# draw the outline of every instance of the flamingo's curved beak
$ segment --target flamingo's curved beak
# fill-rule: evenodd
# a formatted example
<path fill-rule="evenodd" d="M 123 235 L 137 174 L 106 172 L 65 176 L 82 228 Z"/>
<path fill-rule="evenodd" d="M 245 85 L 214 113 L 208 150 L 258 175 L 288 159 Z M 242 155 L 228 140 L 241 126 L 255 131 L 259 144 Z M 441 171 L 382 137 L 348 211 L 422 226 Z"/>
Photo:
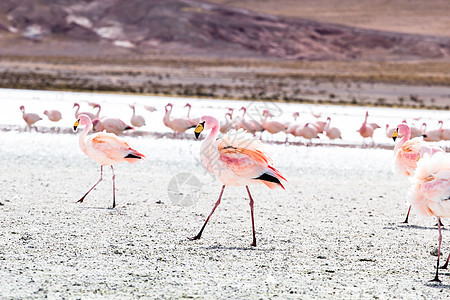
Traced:
<path fill-rule="evenodd" d="M 74 131 L 76 131 L 78 126 L 79 126 L 79 120 L 77 120 L 74 125 L 73 127 Z"/>
<path fill-rule="evenodd" d="M 196 127 L 194 131 L 196 139 L 198 139 L 200 135 L 200 134 L 204 129 L 204 123 L 206 122 L 202 122 L 200 123 L 196 126 Z"/>
<path fill-rule="evenodd" d="M 395 143 L 397 136 L 398 138 L 398 129 L 396 129 L 393 134 L 392 137 Z"/>

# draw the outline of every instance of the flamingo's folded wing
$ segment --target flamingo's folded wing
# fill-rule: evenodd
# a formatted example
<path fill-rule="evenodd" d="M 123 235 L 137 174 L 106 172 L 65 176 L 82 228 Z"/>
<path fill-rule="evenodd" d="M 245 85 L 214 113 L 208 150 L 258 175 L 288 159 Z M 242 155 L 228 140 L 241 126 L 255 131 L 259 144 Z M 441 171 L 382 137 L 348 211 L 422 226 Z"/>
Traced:
<path fill-rule="evenodd" d="M 91 139 L 91 144 L 94 149 L 103 152 L 108 158 L 113 160 L 122 159 L 126 157 L 132 149 L 126 142 L 120 140 L 113 134 L 101 132 Z"/>

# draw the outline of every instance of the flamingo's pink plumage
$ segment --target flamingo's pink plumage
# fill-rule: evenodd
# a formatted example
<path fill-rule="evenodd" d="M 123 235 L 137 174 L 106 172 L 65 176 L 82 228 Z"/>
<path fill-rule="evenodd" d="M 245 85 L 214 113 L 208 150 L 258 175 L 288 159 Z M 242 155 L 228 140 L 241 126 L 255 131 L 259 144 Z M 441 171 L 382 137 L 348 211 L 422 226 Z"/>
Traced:
<path fill-rule="evenodd" d="M 124 162 L 134 163 L 146 157 L 145 156 L 129 146 L 127 143 L 117 138 L 117 136 L 113 134 L 103 132 L 88 136 L 88 133 L 92 127 L 92 121 L 87 115 L 81 114 L 74 125 L 74 131 L 80 125 L 86 126 L 80 135 L 79 142 L 79 146 L 84 153 L 92 159 L 101 165 L 101 176 L 99 180 L 78 202 L 83 202 L 84 199 L 95 186 L 102 180 L 103 170 L 103 166 L 110 165 L 113 173 L 113 209 L 115 206 L 115 178 L 113 169 L 113 165 Z"/>
<path fill-rule="evenodd" d="M 25 113 L 25 108 L 23 105 L 19 107 L 22 113 L 22 117 L 23 119 L 27 124 L 30 127 L 30 129 L 33 124 L 42 119 L 38 114 L 32 113 Z"/>
<path fill-rule="evenodd" d="M 262 148 L 262 143 L 255 139 L 242 129 L 237 131 L 233 130 L 229 131 L 222 139 L 216 139 L 219 131 L 219 122 L 214 118 L 210 116 L 203 116 L 195 130 L 195 134 L 197 139 L 203 129 L 212 130 L 201 145 L 200 157 L 202 165 L 209 171 L 215 175 L 223 184 L 222 190 L 218 200 L 199 233 L 191 239 L 200 239 L 203 231 L 209 219 L 220 202 L 224 190 L 227 185 L 245 186 L 249 195 L 252 221 L 253 235 L 253 239 L 252 246 L 256 246 L 256 242 L 253 212 L 253 200 L 249 190 L 248 185 L 258 183 L 263 183 L 272 189 L 278 187 L 284 188 L 281 182 L 286 180 L 279 171 L 274 168 L 272 161 Z"/>
<path fill-rule="evenodd" d="M 62 113 L 57 110 L 46 110 L 42 113 L 47 116 L 49 120 L 53 122 L 57 122 L 61 120 L 62 118 Z"/>

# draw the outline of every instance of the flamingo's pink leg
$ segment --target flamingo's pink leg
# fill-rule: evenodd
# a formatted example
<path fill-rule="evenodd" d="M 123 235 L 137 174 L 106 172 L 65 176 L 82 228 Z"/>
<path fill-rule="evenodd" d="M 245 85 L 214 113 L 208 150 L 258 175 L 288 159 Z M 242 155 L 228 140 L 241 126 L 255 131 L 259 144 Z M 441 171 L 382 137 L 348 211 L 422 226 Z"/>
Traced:
<path fill-rule="evenodd" d="M 203 231 L 207 223 L 214 212 L 215 210 L 218 206 L 220 204 L 221 198 L 223 194 L 225 187 L 225 185 L 223 185 L 221 192 L 218 199 L 213 208 L 211 212 L 207 218 L 203 226 L 198 234 L 194 237 L 190 238 L 190 240 L 196 240 L 200 239 Z"/>
<path fill-rule="evenodd" d="M 438 277 L 439 269 L 439 263 L 441 251 L 442 234 L 441 232 L 440 217 L 438 217 L 438 221 L 439 237 L 439 243 L 437 257 L 437 261 L 436 274 L 434 279 L 430 281 L 435 282 L 441 282 Z"/>
<path fill-rule="evenodd" d="M 112 177 L 113 185 L 113 201 L 112 208 L 115 208 L 115 177 L 113 165 L 111 165 L 112 175 L 113 173 Z"/>
<path fill-rule="evenodd" d="M 83 202 L 84 198 L 95 188 L 97 184 L 102 181 L 103 167 L 102 165 L 101 168 L 101 174 L 100 178 L 97 182 L 97 183 L 95 183 L 93 187 L 90 189 L 88 191 L 82 198 L 77 201 L 77 202 L 81 202 L 79 203 Z"/>
<path fill-rule="evenodd" d="M 249 190 L 248 186 L 246 186 L 246 187 L 250 200 L 249 204 L 250 204 L 251 213 L 252 225 L 253 237 L 253 241 L 251 245 L 252 246 L 256 247 L 256 237 L 255 233 L 254 216 L 254 210 L 253 206 L 254 202 Z"/>
<path fill-rule="evenodd" d="M 407 225 L 408 221 L 410 212 L 412 206 L 410 205 L 407 213 L 406 218 L 403 222 L 404 223 L 406 223 Z"/>
<path fill-rule="evenodd" d="M 450 254 L 449 254 L 446 261 L 444 265 L 439 268 L 442 269 L 447 269 L 448 267 L 449 262 L 450 258 Z"/>

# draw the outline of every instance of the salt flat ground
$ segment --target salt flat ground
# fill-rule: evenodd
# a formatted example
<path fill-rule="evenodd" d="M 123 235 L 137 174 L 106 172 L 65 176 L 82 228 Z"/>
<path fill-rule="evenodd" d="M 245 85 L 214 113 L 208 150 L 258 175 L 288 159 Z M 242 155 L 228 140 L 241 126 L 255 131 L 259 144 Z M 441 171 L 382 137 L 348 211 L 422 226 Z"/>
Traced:
<path fill-rule="evenodd" d="M 46 134 L 34 132 L 0 131 L 0 186 L 0 298 L 110 298 L 114 297 L 129 298 L 145 297 L 152 298 L 326 298 L 441 298 L 448 295 L 450 288 L 450 273 L 444 269 L 441 274 L 442 284 L 429 283 L 434 275 L 436 257 L 431 254 L 437 247 L 437 230 L 434 220 L 421 217 L 413 213 L 409 225 L 402 224 L 407 208 L 408 182 L 393 175 L 391 150 L 335 147 L 325 145 L 313 147 L 266 144 L 276 166 L 287 178 L 286 190 L 270 190 L 263 185 L 251 186 L 254 202 L 258 246 L 251 248 L 251 226 L 248 199 L 244 188 L 226 187 L 223 200 L 207 227 L 201 240 L 193 241 L 187 240 L 198 232 L 220 193 L 221 184 L 205 171 L 198 161 L 200 141 L 157 139 L 149 137 L 123 137 L 135 148 L 147 155 L 147 160 L 134 165 L 122 164 L 116 167 L 117 208 L 111 210 L 112 183 L 109 169 L 105 169 L 104 179 L 82 204 L 76 202 L 99 178 L 99 166 L 80 151 L 76 134 Z M 13 125 L 19 100 L 10 100 L 2 112 L 2 119 Z M 190 182 L 172 185 L 181 172 L 190 174 Z M 433 118 L 445 117 L 445 112 L 424 111 L 420 116 Z M 450 235 L 445 228 L 443 246 L 444 255 L 449 253 Z M 23 98 L 31 107 L 42 108 L 37 101 Z M 341 108 L 350 115 L 365 108 Z M 386 117 L 393 111 L 378 109 L 376 115 Z M 72 102 L 60 100 L 69 112 Z M 401 110 L 410 117 L 420 111 Z M 68 118 L 64 124 L 74 123 Z"/>

